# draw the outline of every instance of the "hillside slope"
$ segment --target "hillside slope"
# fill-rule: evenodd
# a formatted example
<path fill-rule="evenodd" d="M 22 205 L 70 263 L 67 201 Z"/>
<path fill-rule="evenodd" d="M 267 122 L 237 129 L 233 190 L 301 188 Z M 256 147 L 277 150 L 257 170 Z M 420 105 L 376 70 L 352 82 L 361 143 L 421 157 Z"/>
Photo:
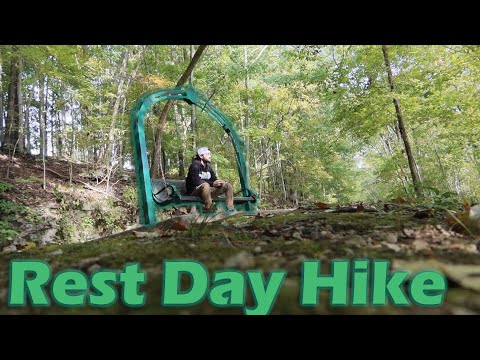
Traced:
<path fill-rule="evenodd" d="M 10 162 L 7 155 L 0 153 L 0 224 L 0 251 L 16 251 L 27 247 L 42 246 L 48 243 L 69 243 L 82 242 L 121 231 L 136 224 L 136 190 L 132 173 L 113 174 L 110 180 L 110 191 L 106 192 L 106 182 L 102 172 L 91 168 L 85 164 L 69 162 L 50 158 L 46 158 L 46 186 L 43 190 L 43 168 L 41 158 L 30 156 L 17 156 Z"/>

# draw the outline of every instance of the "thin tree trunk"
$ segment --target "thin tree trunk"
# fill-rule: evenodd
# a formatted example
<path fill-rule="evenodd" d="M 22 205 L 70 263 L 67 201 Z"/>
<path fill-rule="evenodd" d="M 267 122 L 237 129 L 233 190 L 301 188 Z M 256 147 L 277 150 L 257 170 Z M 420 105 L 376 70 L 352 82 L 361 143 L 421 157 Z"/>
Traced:
<path fill-rule="evenodd" d="M 45 124 L 45 97 L 44 93 L 45 81 L 43 74 L 40 78 L 39 83 L 39 127 L 40 135 L 39 133 L 40 145 L 40 153 L 43 157 L 46 153 Z"/>
<path fill-rule="evenodd" d="M 48 156 L 48 148 L 49 136 L 48 127 L 49 119 L 50 117 L 48 116 L 49 104 L 48 98 L 49 92 L 49 82 L 52 80 L 48 77 L 46 77 L 45 86 L 45 94 L 44 96 L 45 100 L 44 104 L 45 112 L 45 118 L 44 116 L 45 124 L 45 156 Z M 54 154 L 53 135 L 53 126 L 51 126 L 50 135 L 51 156 L 55 155 Z M 53 121 L 54 120 L 50 120 L 50 124 L 52 125 Z"/>
<path fill-rule="evenodd" d="M 124 168 L 124 141 L 123 136 L 119 143 L 119 147 L 118 151 L 119 157 L 119 168 L 120 172 L 122 172 Z M 122 115 L 126 114 L 125 113 L 126 105 L 126 97 L 124 97 L 122 107 Z"/>
<path fill-rule="evenodd" d="M 245 115 L 245 119 L 244 130 L 249 128 L 249 123 L 250 110 L 249 89 L 249 69 L 248 56 L 247 45 L 244 48 L 244 54 L 245 76 L 245 88 L 246 92 L 245 99 L 245 104 L 246 108 Z M 249 162 L 250 144 L 249 137 L 245 136 L 246 153 L 245 160 L 245 166 L 247 174 L 248 179 L 249 167 Z"/>
<path fill-rule="evenodd" d="M 4 119 L 3 98 L 3 71 L 1 53 L 0 56 L 0 146 L 3 146 L 4 140 L 4 130 L 5 128 L 4 123 Z"/>
<path fill-rule="evenodd" d="M 121 56 L 119 64 L 117 93 L 115 99 L 113 107 L 112 118 L 108 136 L 109 146 L 108 150 L 105 157 L 105 162 L 108 166 L 112 166 L 114 161 L 115 132 L 116 128 L 116 120 L 119 112 L 120 104 L 124 94 L 124 85 L 126 78 L 126 70 L 128 63 L 129 55 L 129 51 L 124 51 Z M 107 193 L 108 191 L 108 183 L 107 185 Z"/>
<path fill-rule="evenodd" d="M 30 109 L 32 96 L 32 92 L 29 92 L 27 87 L 25 94 L 26 98 L 25 109 L 25 120 L 24 133 L 26 141 L 25 144 L 27 154 L 31 154 L 32 147 L 31 144 L 30 122 Z"/>
<path fill-rule="evenodd" d="M 442 174 L 443 180 L 446 184 L 448 187 L 448 183 L 447 174 L 445 168 L 439 155 L 435 139 L 433 135 L 431 133 L 431 139 L 433 139 L 433 149 Z"/>
<path fill-rule="evenodd" d="M 182 119 L 180 126 L 181 148 L 180 150 L 181 154 L 181 162 L 182 162 L 181 166 L 179 164 L 179 171 L 181 167 L 181 169 L 180 176 L 185 176 L 185 163 L 186 149 L 186 145 L 188 137 L 188 121 L 184 106 L 182 106 L 181 108 L 180 117 L 181 121 Z"/>
<path fill-rule="evenodd" d="M 164 174 L 160 174 L 160 165 L 162 150 L 162 140 L 163 132 L 168 112 L 173 105 L 173 101 L 169 100 L 166 104 L 161 113 L 157 124 L 157 128 L 155 134 L 155 142 L 153 154 L 152 167 L 152 177 L 164 176 Z M 188 79 L 190 75 L 205 49 L 208 45 L 200 45 L 195 54 L 191 60 L 187 68 L 176 85 L 177 88 L 184 84 Z"/>
<path fill-rule="evenodd" d="M 421 194 L 420 186 L 421 184 L 417 169 L 416 168 L 414 159 L 412 151 L 408 137 L 405 127 L 402 112 L 399 101 L 396 97 L 393 97 L 393 102 L 395 107 L 398 123 L 399 130 L 404 146 L 408 161 L 413 183 L 414 188 L 417 195 Z M 386 45 L 382 45 L 382 49 L 384 56 L 385 63 L 387 70 L 388 80 L 390 85 L 390 89 L 393 94 L 395 92 L 395 88 L 394 81 L 391 68 L 389 56 L 388 49 Z"/>
<path fill-rule="evenodd" d="M 23 63 L 21 57 L 19 57 L 18 62 L 18 66 L 17 89 L 17 93 L 18 115 L 18 153 L 24 153 L 24 122 L 23 103 L 22 80 L 22 67 Z"/>
<path fill-rule="evenodd" d="M 19 71 L 18 61 L 17 46 L 12 46 L 12 54 L 10 66 L 10 75 L 8 93 L 8 103 L 7 116 L 5 126 L 5 141 L 3 147 L 11 151 L 17 142 L 18 138 L 18 114 L 16 114 L 16 110 L 18 111 L 17 89 L 18 81 L 18 69 Z"/>
<path fill-rule="evenodd" d="M 284 196 L 284 199 L 286 202 L 287 198 L 287 191 L 284 177 L 283 173 L 283 169 L 281 160 L 280 155 L 280 142 L 277 141 L 276 144 L 277 144 L 276 148 L 277 152 L 277 160 L 279 165 L 279 169 L 281 180 L 282 188 Z"/>
<path fill-rule="evenodd" d="M 66 119 L 66 102 L 64 102 L 62 108 L 63 109 L 59 109 L 60 118 L 59 119 L 60 136 L 59 140 L 58 153 L 59 157 L 66 157 L 67 153 L 66 149 L 68 150 L 67 146 Z"/>
<path fill-rule="evenodd" d="M 40 140 L 40 155 L 42 156 L 43 174 L 43 189 L 46 190 L 46 166 L 45 162 L 46 148 L 46 131 L 45 126 L 46 122 L 45 120 L 46 116 L 45 111 L 45 77 L 41 74 L 39 81 L 39 118 Z"/>
<path fill-rule="evenodd" d="M 72 103 L 71 110 L 71 139 L 68 159 L 69 167 L 69 181 L 70 185 L 72 184 L 73 176 L 73 166 L 72 162 L 74 153 L 75 135 L 75 112 L 73 108 L 73 99 L 71 99 L 71 105 Z"/>
<path fill-rule="evenodd" d="M 394 165 L 399 179 L 406 194 L 408 194 L 407 184 L 409 183 L 408 178 L 403 169 L 402 164 L 398 164 L 394 161 Z M 384 146 L 385 152 L 387 155 L 391 156 L 395 155 L 391 147 L 388 137 L 381 135 L 380 136 L 380 137 Z"/>
<path fill-rule="evenodd" d="M 184 140 L 182 137 L 182 133 L 180 130 L 181 123 L 183 123 L 183 116 L 181 117 L 178 110 L 178 106 L 179 105 L 175 104 L 173 105 L 174 109 L 174 116 L 176 132 L 177 137 L 180 138 L 181 145 L 177 152 L 178 160 L 178 165 L 179 177 L 183 177 L 185 176 L 184 167 L 184 155 L 183 148 Z"/>
<path fill-rule="evenodd" d="M 196 116 L 196 109 L 195 105 L 190 107 L 191 111 L 191 121 L 192 139 L 192 143 L 193 149 L 196 149 L 197 145 L 196 144 L 197 135 Z M 190 86 L 193 86 L 194 72 L 193 68 L 190 75 L 189 82 Z M 190 62 L 193 58 L 194 54 L 194 45 L 190 45 Z"/>

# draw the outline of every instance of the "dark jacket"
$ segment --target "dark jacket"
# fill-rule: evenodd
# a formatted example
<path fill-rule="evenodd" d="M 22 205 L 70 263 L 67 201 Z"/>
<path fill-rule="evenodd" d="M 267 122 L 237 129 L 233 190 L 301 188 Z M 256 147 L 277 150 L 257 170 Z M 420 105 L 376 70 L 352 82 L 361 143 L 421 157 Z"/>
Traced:
<path fill-rule="evenodd" d="M 195 188 L 205 182 L 208 182 L 210 186 L 213 186 L 213 182 L 218 179 L 210 164 L 206 162 L 204 167 L 199 159 L 195 159 L 190 166 L 186 180 L 186 185 L 187 193 L 190 194 L 195 190 Z"/>

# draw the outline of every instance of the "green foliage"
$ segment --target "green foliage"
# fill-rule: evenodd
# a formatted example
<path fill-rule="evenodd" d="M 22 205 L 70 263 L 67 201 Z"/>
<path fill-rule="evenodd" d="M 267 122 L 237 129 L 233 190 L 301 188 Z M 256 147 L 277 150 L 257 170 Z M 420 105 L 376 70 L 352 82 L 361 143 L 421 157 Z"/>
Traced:
<path fill-rule="evenodd" d="M 480 79 L 480 47 L 463 45 L 447 46 L 389 46 L 396 92 L 390 92 L 381 45 L 314 46 L 310 45 L 283 46 L 233 45 L 228 46 L 209 46 L 194 69 L 194 85 L 231 119 L 249 145 L 250 180 L 256 190 L 261 190 L 262 197 L 279 206 L 306 201 L 341 202 L 382 199 L 400 196 L 413 196 L 411 174 L 399 132 L 392 98 L 396 96 L 402 108 L 406 129 L 423 185 L 440 191 L 427 190 L 425 195 L 434 206 L 454 206 L 457 197 L 480 197 L 480 146 L 477 139 L 480 129 L 478 86 Z M 40 87 L 40 79 L 47 81 L 50 94 L 48 101 L 49 119 L 57 119 L 65 110 L 76 119 L 64 127 L 52 123 L 52 142 L 58 148 L 63 130 L 66 137 L 65 149 L 76 149 L 71 155 L 64 150 L 62 155 L 89 162 L 109 162 L 98 155 L 105 155 L 113 136 L 116 146 L 122 142 L 125 162 L 131 161 L 129 111 L 140 96 L 156 88 L 174 87 L 185 69 L 191 55 L 189 45 L 151 45 L 147 47 L 130 45 L 29 45 L 23 46 L 1 45 L 0 56 L 6 70 L 14 53 L 23 58 L 23 94 Z M 191 108 L 186 104 L 177 104 L 168 117 L 163 136 L 163 148 L 167 156 L 168 175 L 179 176 L 181 155 L 186 169 L 195 150 L 191 121 Z M 210 146 L 220 176 L 239 188 L 236 160 L 229 138 L 206 113 L 196 109 L 196 146 Z M 147 114 L 147 145 L 151 154 L 158 115 L 164 104 L 159 104 Z M 125 97 L 121 99 L 115 120 L 113 110 L 120 82 L 124 84 Z M 110 219 L 102 214 L 100 222 L 108 229 L 122 221 L 116 214 Z M 135 188 L 127 188 L 123 196 L 132 207 L 137 206 Z M 16 184 L 41 183 L 39 178 L 16 179 Z M 124 73 L 119 71 L 124 51 L 129 55 Z M 11 184 L 0 182 L 0 193 L 10 190 Z M 37 132 L 31 131 L 32 143 L 39 143 Z M 31 107 L 38 111 L 39 101 L 31 98 Z M 3 85 L 6 94 L 9 76 L 7 71 Z M 38 128 L 37 120 L 32 116 L 31 128 Z M 80 207 L 72 202 L 69 206 Z"/>
<path fill-rule="evenodd" d="M 426 186 L 422 188 L 423 192 L 426 196 L 426 197 L 430 202 L 430 207 L 441 208 L 445 208 L 453 210 L 456 210 L 461 207 L 462 202 L 457 193 L 449 191 L 443 192 L 436 188 L 432 187 L 426 187 Z"/>
<path fill-rule="evenodd" d="M 6 200 L 0 199 L 0 214 L 5 215 L 15 214 L 19 214 L 24 212 L 26 211 L 26 207 L 22 205 L 19 205 L 13 202 Z"/>
<path fill-rule="evenodd" d="M 0 181 L 0 194 L 7 191 L 11 190 L 14 187 L 10 184 L 2 181 Z"/>
<path fill-rule="evenodd" d="M 18 234 L 19 233 L 11 228 L 9 223 L 5 221 L 0 221 L 0 246 L 3 246 L 7 245 L 4 240 L 8 241 L 12 241 Z"/>
<path fill-rule="evenodd" d="M 33 183 L 41 185 L 43 185 L 43 179 L 33 176 L 31 176 L 27 178 L 19 178 L 15 179 L 15 182 L 19 184 L 24 184 Z"/>
<path fill-rule="evenodd" d="M 188 237 L 193 240 L 195 241 L 199 241 L 206 232 L 209 224 L 208 220 L 208 216 L 205 216 L 200 223 L 193 223 L 189 226 L 188 231 Z"/>
<path fill-rule="evenodd" d="M 112 199 L 106 199 L 103 201 L 98 203 L 93 210 L 91 215 L 94 222 L 95 227 L 99 233 L 103 235 L 107 235 L 112 234 L 115 230 L 124 225 L 127 221 L 124 212 L 121 208 L 114 206 Z"/>
<path fill-rule="evenodd" d="M 127 202 L 129 205 L 133 206 L 137 206 L 138 204 L 137 196 L 138 198 L 137 190 L 135 186 L 126 186 L 123 192 L 123 197 Z"/>

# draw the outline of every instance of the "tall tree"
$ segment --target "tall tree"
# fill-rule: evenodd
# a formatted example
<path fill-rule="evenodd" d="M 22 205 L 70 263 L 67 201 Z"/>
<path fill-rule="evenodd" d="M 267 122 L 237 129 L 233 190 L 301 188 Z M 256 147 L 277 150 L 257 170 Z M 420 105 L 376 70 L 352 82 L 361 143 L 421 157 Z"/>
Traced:
<path fill-rule="evenodd" d="M 169 100 L 165 105 L 159 117 L 155 134 L 155 139 L 152 163 L 152 177 L 166 176 L 160 173 L 160 165 L 162 150 L 162 138 L 166 120 L 167 115 L 173 104 L 173 100 Z M 190 75 L 205 49 L 206 49 L 207 45 L 200 45 L 194 55 L 185 71 L 177 83 L 175 87 L 179 87 L 186 83 Z"/>
<path fill-rule="evenodd" d="M 119 60 L 118 67 L 117 76 L 116 74 L 118 84 L 117 91 L 113 105 L 112 118 L 109 130 L 108 141 L 108 151 L 105 157 L 105 161 L 107 165 L 113 163 L 113 158 L 115 143 L 114 138 L 116 127 L 116 122 L 122 99 L 124 95 L 125 90 L 124 85 L 127 77 L 126 72 L 127 67 L 130 54 L 128 50 L 124 50 L 121 55 Z"/>
<path fill-rule="evenodd" d="M 3 143 L 4 131 L 4 118 L 3 99 L 3 74 L 2 59 L 2 55 L 0 50 L 0 147 Z"/>
<path fill-rule="evenodd" d="M 39 138 L 40 144 L 39 149 L 41 154 L 43 158 L 46 154 L 47 147 L 46 144 L 46 134 L 45 123 L 46 123 L 45 119 L 46 115 L 45 104 L 45 79 L 44 75 L 40 75 L 39 82 L 39 100 L 38 107 L 39 117 L 38 115 L 39 123 Z"/>
<path fill-rule="evenodd" d="M 409 140 L 405 127 L 405 125 L 401 107 L 398 99 L 395 95 L 393 98 L 393 102 L 395 109 L 398 123 L 398 127 L 404 146 L 412 178 L 413 185 L 416 193 L 419 195 L 421 192 L 420 187 L 421 183 Z M 387 71 L 388 81 L 390 86 L 390 90 L 394 95 L 396 91 L 392 71 L 388 49 L 387 45 L 382 45 L 382 49 L 384 57 L 385 64 Z"/>
<path fill-rule="evenodd" d="M 197 130 L 196 121 L 196 110 L 195 106 L 191 106 L 191 120 L 192 140 L 192 145 L 195 150 L 196 147 Z M 190 62 L 193 58 L 195 52 L 194 45 L 190 45 Z M 189 82 L 190 86 L 193 86 L 194 75 L 194 71 L 193 68 L 190 75 Z"/>
<path fill-rule="evenodd" d="M 18 152 L 24 153 L 24 133 L 25 135 L 24 127 L 25 123 L 24 119 L 23 104 L 22 78 L 22 68 L 23 62 L 21 57 L 19 57 L 18 62 L 18 72 L 17 81 L 16 92 L 18 112 Z"/>
<path fill-rule="evenodd" d="M 9 149 L 13 150 L 17 144 L 19 137 L 19 118 L 18 114 L 19 110 L 18 96 L 18 92 L 17 88 L 18 84 L 18 79 L 21 75 L 21 69 L 20 56 L 18 46 L 12 46 L 12 53 L 10 61 L 9 83 L 8 92 L 8 103 L 7 116 L 5 124 L 5 140 L 2 146 L 5 149 Z"/>
<path fill-rule="evenodd" d="M 244 46 L 244 55 L 245 77 L 245 109 L 244 122 L 242 125 L 242 131 L 249 128 L 250 120 L 250 109 L 249 86 L 250 81 L 249 70 L 249 66 L 247 46 Z M 246 152 L 246 156 L 245 160 L 246 164 L 245 166 L 247 171 L 247 177 L 249 173 L 249 166 L 250 160 L 249 162 L 250 148 L 250 137 L 245 135 Z"/>

